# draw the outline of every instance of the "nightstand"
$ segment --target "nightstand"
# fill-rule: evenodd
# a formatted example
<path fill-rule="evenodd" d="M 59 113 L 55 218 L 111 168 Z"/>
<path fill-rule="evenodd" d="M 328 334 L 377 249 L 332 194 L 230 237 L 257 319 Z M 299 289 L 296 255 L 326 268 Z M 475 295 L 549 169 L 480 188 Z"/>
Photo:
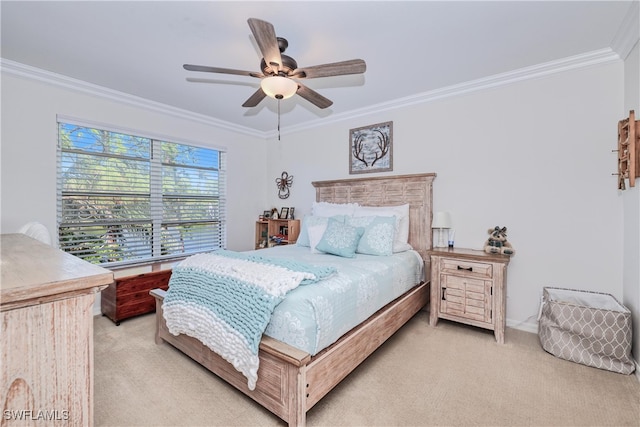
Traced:
<path fill-rule="evenodd" d="M 502 254 L 488 254 L 483 251 L 460 248 L 438 248 L 428 252 L 431 262 L 430 326 L 435 327 L 439 318 L 445 319 L 492 330 L 498 343 L 503 344 L 506 321 L 506 272 L 510 257 Z"/>

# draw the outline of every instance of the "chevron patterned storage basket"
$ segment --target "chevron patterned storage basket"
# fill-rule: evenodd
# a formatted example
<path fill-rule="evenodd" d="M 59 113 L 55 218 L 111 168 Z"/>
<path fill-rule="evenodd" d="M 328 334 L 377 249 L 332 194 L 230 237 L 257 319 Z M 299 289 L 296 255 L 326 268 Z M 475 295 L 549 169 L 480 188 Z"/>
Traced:
<path fill-rule="evenodd" d="M 593 367 L 629 375 L 636 369 L 631 355 L 632 327 L 630 311 L 609 294 L 558 288 L 544 287 L 543 292 L 543 299 L 538 333 L 541 344 L 544 350 L 560 358 Z"/>

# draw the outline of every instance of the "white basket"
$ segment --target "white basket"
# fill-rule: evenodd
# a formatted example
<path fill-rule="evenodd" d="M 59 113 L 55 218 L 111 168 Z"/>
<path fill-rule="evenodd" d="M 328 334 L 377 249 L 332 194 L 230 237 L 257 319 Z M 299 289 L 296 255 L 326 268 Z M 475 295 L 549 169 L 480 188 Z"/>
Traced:
<path fill-rule="evenodd" d="M 541 344 L 544 350 L 560 358 L 589 366 L 629 375 L 635 370 L 635 365 L 631 357 L 632 329 L 631 312 L 611 295 L 602 293 L 559 288 L 545 287 L 543 291 L 543 298 L 538 333 Z"/>

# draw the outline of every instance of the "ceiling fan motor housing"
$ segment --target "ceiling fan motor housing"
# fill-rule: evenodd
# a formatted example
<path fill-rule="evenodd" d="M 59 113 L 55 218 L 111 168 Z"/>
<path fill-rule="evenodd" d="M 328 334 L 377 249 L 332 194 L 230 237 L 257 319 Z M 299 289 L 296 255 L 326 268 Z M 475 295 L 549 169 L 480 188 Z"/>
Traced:
<path fill-rule="evenodd" d="M 282 68 L 278 74 L 278 71 L 271 68 L 270 64 L 267 64 L 263 57 L 262 61 L 261 59 L 260 67 L 262 71 L 265 75 L 281 75 L 288 76 L 292 74 L 294 70 L 298 68 L 297 62 L 294 59 L 287 55 L 281 54 Z"/>

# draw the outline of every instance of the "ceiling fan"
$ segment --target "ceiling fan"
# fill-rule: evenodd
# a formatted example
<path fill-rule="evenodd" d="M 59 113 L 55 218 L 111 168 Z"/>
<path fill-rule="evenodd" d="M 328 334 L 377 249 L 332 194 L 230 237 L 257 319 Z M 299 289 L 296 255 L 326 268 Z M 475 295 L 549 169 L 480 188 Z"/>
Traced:
<path fill-rule="evenodd" d="M 288 40 L 276 36 L 274 27 L 271 23 L 255 18 L 249 18 L 248 23 L 257 43 L 263 58 L 260 65 L 261 72 L 256 72 L 207 66 L 187 64 L 183 64 L 184 70 L 193 71 L 240 75 L 244 75 L 262 79 L 260 88 L 244 102 L 243 107 L 255 107 L 267 96 L 280 100 L 289 98 L 296 93 L 321 109 L 331 106 L 333 102 L 298 81 L 300 79 L 305 79 L 365 73 L 366 69 L 365 61 L 358 59 L 299 68 L 296 61 L 291 57 L 283 54 L 288 46 Z"/>

